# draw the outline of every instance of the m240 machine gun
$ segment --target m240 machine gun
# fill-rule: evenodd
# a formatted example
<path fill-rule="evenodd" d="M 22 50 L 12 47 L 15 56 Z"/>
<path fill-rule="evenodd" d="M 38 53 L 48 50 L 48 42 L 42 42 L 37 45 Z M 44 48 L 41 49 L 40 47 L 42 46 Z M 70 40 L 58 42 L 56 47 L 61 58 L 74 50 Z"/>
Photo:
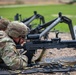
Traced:
<path fill-rule="evenodd" d="M 31 29 L 31 31 L 29 33 L 27 37 L 28 37 L 28 39 L 38 39 L 41 38 L 43 35 L 47 34 L 51 29 L 54 28 L 56 25 L 60 23 L 66 23 L 68 26 L 73 40 L 75 39 L 74 31 L 73 30 L 72 20 L 65 16 L 62 16 L 62 14 L 61 13 L 59 13 L 59 17 L 55 19 L 46 23 L 39 25 L 36 27 L 37 28 Z M 32 34 L 35 34 L 35 35 L 32 35 Z M 48 38 L 45 38 L 45 39 L 48 39 Z M 38 37 L 40 35 L 40 37 Z M 29 37 L 29 36 L 31 36 Z M 33 36 L 35 36 L 33 37 Z M 42 33 L 41 32 L 42 32 Z M 41 34 L 40 34 L 41 33 Z M 47 37 L 47 36 L 46 36 Z M 31 38 L 30 38 L 31 37 Z"/>
<path fill-rule="evenodd" d="M 31 41 L 26 42 L 23 46 L 18 45 L 16 46 L 19 50 L 21 47 L 21 49 L 23 48 L 24 50 L 31 51 L 39 49 L 43 49 L 43 50 L 47 49 L 51 49 L 58 48 L 56 49 L 67 48 L 76 48 L 76 42 L 73 29 L 72 25 L 72 21 L 68 18 L 64 16 L 61 15 L 61 13 L 59 13 L 59 17 L 57 18 L 49 25 L 48 26 L 45 30 L 38 34 L 29 34 L 27 35 L 27 39 L 31 39 L 29 40 L 34 39 Z M 13 75 L 14 74 L 25 74 L 40 73 L 51 73 L 62 72 L 63 74 L 64 75 L 69 74 L 67 75 L 71 75 L 67 72 L 76 71 L 76 57 L 62 57 L 58 58 L 47 58 L 43 61 L 45 62 L 37 61 L 34 63 L 32 63 L 28 64 L 27 69 L 18 71 L 17 72 L 9 70 L 7 71 L 1 71 L 0 74 L 6 73 L 7 75 L 9 74 Z M 44 38 L 44 40 L 40 40 L 40 38 L 48 32 L 55 26 L 59 23 L 60 23 L 64 22 L 68 24 L 72 38 L 72 40 L 60 40 L 62 39 L 57 37 L 49 40 L 45 40 Z M 69 64 L 69 65 L 67 64 L 68 62 Z"/>
<path fill-rule="evenodd" d="M 40 40 L 42 36 L 43 38 L 44 36 L 44 40 L 47 39 L 48 39 L 48 35 L 49 31 L 57 25 L 57 24 L 62 23 L 66 23 L 68 25 L 73 41 L 75 38 L 75 37 L 74 33 L 71 19 L 67 18 L 66 16 L 62 16 L 61 12 L 60 14 L 59 12 L 59 17 L 51 21 L 44 24 L 37 26 L 34 30 L 33 28 L 27 36 L 27 39 L 32 40 Z M 35 52 L 35 50 L 31 50 L 33 51 L 27 51 L 27 54 L 25 55 L 27 55 L 30 60 L 31 60 L 31 59 L 33 56 Z M 45 48 L 42 49 L 44 49 L 41 54 L 41 56 L 36 60 L 39 61 L 43 55 L 45 51 Z M 56 34 L 56 39 L 58 36 L 58 34 Z M 28 45 L 28 47 L 29 47 L 29 46 Z M 29 55 L 30 56 L 28 56 L 28 55 Z"/>
<path fill-rule="evenodd" d="M 44 16 L 41 15 L 36 12 L 38 11 L 34 11 L 34 15 L 21 21 L 22 22 L 26 25 L 31 29 L 32 29 L 32 26 L 30 24 L 33 20 L 38 19 L 40 20 L 40 23 L 38 24 L 44 24 L 45 22 Z"/>
<path fill-rule="evenodd" d="M 39 19 L 40 20 L 39 25 L 42 24 L 46 23 L 45 22 L 44 16 L 41 15 L 36 12 L 38 11 L 34 11 L 34 15 L 31 16 L 22 20 L 22 18 L 21 14 L 17 13 L 14 17 L 15 20 L 19 21 L 19 20 L 29 27 L 31 29 L 32 29 L 32 25 L 30 23 L 36 19 Z"/>
<path fill-rule="evenodd" d="M 75 39 L 74 30 L 73 29 L 72 20 L 65 16 L 62 16 L 62 13 L 59 13 L 59 17 L 53 20 L 46 23 L 40 25 L 30 31 L 30 34 L 28 34 L 27 39 L 39 39 L 40 38 L 48 32 L 58 24 L 61 23 L 66 23 L 68 25 L 73 41 Z M 31 35 L 34 34 L 36 35 Z M 42 31 L 41 32 L 41 30 L 42 30 Z"/>

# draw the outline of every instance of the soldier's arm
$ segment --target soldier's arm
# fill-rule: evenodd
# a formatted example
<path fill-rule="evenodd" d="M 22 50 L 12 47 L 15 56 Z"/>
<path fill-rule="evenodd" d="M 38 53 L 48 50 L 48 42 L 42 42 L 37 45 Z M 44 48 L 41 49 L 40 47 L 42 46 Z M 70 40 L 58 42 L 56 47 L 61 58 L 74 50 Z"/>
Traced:
<path fill-rule="evenodd" d="M 24 69 L 27 65 L 27 57 L 25 55 L 21 55 L 19 54 L 14 46 L 10 45 L 10 43 L 8 44 L 6 44 L 2 57 L 2 58 L 6 65 L 10 67 L 12 69 Z"/>
<path fill-rule="evenodd" d="M 0 55 L 3 60 L 7 66 L 8 66 L 12 69 L 24 69 L 27 65 L 27 57 L 24 55 L 20 55 L 18 51 L 16 50 L 14 42 L 12 41 L 13 40 L 8 37 L 6 37 L 1 39 L 0 40 Z"/>

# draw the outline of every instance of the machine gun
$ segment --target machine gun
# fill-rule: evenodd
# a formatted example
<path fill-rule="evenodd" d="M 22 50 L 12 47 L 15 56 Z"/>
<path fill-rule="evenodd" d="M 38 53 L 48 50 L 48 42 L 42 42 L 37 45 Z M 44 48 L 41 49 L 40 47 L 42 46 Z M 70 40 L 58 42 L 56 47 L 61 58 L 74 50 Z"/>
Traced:
<path fill-rule="evenodd" d="M 22 22 L 26 25 L 31 29 L 32 29 L 32 26 L 30 24 L 33 20 L 38 19 L 40 20 L 40 23 L 38 24 L 44 24 L 45 22 L 44 16 L 41 15 L 36 12 L 38 11 L 34 11 L 34 15 L 21 21 Z"/>
<path fill-rule="evenodd" d="M 49 27 L 45 27 L 47 28 L 40 33 L 36 34 L 29 34 L 27 35 L 27 39 L 31 39 L 30 40 L 32 39 L 32 41 L 30 41 L 26 42 L 23 46 L 19 45 L 15 46 L 18 48 L 16 49 L 21 49 L 23 48 L 24 50 L 31 51 L 39 49 L 43 49 L 43 50 L 47 49 L 51 49 L 55 48 L 59 49 L 64 48 L 75 48 L 76 50 L 76 42 L 73 29 L 72 25 L 72 21 L 68 18 L 64 16 L 63 17 L 61 13 L 59 13 L 59 17 L 54 20 L 50 25 L 47 26 Z M 66 58 L 56 58 L 56 59 L 54 58 L 48 59 L 50 61 L 46 61 L 48 60 L 46 59 L 45 58 L 45 62 L 40 62 L 40 61 L 33 63 L 28 64 L 28 69 L 22 70 L 20 72 L 16 73 L 12 71 L 8 70 L 10 71 L 5 71 L 5 73 L 8 72 L 6 73 L 11 73 L 11 75 L 16 74 L 21 74 L 19 73 L 23 74 L 34 73 L 40 72 L 38 73 L 48 73 L 61 72 L 65 73 L 73 71 L 76 71 L 76 63 L 75 65 L 76 61 L 76 58 L 74 57 L 66 57 L 68 58 L 64 57 Z M 48 32 L 55 26 L 59 23 L 60 23 L 64 22 L 68 24 L 72 38 L 72 40 L 61 40 L 61 38 L 57 37 L 49 40 L 45 40 L 45 39 L 43 40 L 39 39 Z M 70 64 L 67 66 L 65 66 L 66 60 L 67 62 L 68 63 L 73 63 L 71 66 Z M 0 74 L 4 72 L 2 71 L 1 71 Z M 70 59 L 75 59 L 71 61 Z M 64 60 L 65 61 L 60 61 L 60 60 Z M 67 61 L 67 59 L 68 59 L 70 60 Z M 47 25 L 46 23 L 45 25 Z"/>
<path fill-rule="evenodd" d="M 65 23 L 68 24 L 69 30 L 70 30 L 71 36 L 73 40 L 75 39 L 74 31 L 73 30 L 72 22 L 71 19 L 67 18 L 66 16 L 62 16 L 62 13 L 59 13 L 59 17 L 51 21 L 41 25 L 37 26 L 35 29 L 32 29 L 29 34 L 27 35 L 27 39 L 29 39 L 29 40 L 40 40 L 41 39 L 41 37 L 44 37 L 44 41 L 45 39 L 48 39 L 48 34 L 51 29 L 54 28 L 58 23 Z M 32 58 L 34 53 L 36 52 L 33 50 L 33 51 L 27 51 L 28 53 L 26 54 L 28 56 L 28 58 L 30 58 L 31 61 L 31 58 Z M 41 55 L 37 61 L 39 61 L 44 53 L 45 51 L 44 47 Z M 58 37 L 58 33 L 56 33 L 56 39 Z M 31 56 L 28 56 L 28 55 L 31 55 Z M 38 41 L 37 41 L 38 42 Z M 29 46 L 28 46 L 29 47 Z M 48 47 L 48 46 L 47 46 Z M 30 58 L 31 57 L 31 58 Z"/>
<path fill-rule="evenodd" d="M 26 25 L 31 29 L 32 29 L 32 25 L 30 23 L 36 19 L 39 19 L 40 21 L 39 25 L 42 24 L 46 23 L 45 22 L 44 16 L 41 15 L 36 12 L 38 11 L 34 11 L 34 15 L 30 17 L 26 18 L 22 20 L 22 15 L 18 13 L 14 16 L 14 19 L 22 22 Z"/>
<path fill-rule="evenodd" d="M 60 11 L 59 16 L 59 17 L 53 20 L 46 23 L 40 25 L 30 31 L 30 34 L 28 34 L 27 39 L 39 39 L 40 38 L 47 33 L 59 23 L 66 23 L 68 25 L 73 41 L 75 38 L 75 37 L 73 29 L 72 20 L 65 16 L 62 16 L 62 13 Z M 34 34 L 36 35 L 31 35 Z M 41 32 L 41 30 L 42 30 L 42 31 Z"/>
<path fill-rule="evenodd" d="M 29 35 L 28 33 L 27 39 L 38 39 L 42 37 L 44 35 L 45 35 L 44 38 L 44 39 L 48 39 L 48 35 L 49 31 L 55 27 L 58 23 L 64 23 L 68 25 L 71 35 L 71 36 L 74 41 L 75 37 L 73 29 L 72 20 L 69 18 L 65 16 L 62 16 L 62 13 L 59 13 L 59 17 L 55 18 L 55 19 L 43 24 L 36 26 L 36 28 L 30 30 Z M 34 34 L 34 35 L 33 36 L 33 34 Z M 56 33 L 56 35 L 57 35 L 57 34 Z"/>

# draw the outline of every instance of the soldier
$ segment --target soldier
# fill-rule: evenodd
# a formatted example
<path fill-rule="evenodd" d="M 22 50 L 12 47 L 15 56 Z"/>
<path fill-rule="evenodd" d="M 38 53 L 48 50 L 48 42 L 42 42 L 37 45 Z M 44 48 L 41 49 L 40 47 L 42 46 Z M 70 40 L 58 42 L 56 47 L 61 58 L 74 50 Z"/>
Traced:
<path fill-rule="evenodd" d="M 10 22 L 8 19 L 6 19 L 2 18 L 1 20 L 0 18 L 0 30 L 1 30 L 5 31 L 7 27 Z"/>
<path fill-rule="evenodd" d="M 4 30 L 6 30 L 8 25 L 10 22 L 8 19 L 1 18 L 0 21 L 0 30 L 6 31 Z M 3 62 L 1 58 L 0 59 L 0 65 L 2 63 L 3 65 Z M 0 35 L 2 34 L 1 32 Z M 1 37 L 0 36 L 0 38 L 1 38 Z"/>
<path fill-rule="evenodd" d="M 22 54 L 20 54 L 18 50 L 16 48 L 16 44 L 21 44 L 21 45 L 25 42 L 25 38 L 28 32 L 28 30 L 27 26 L 22 23 L 21 23 L 17 21 L 14 21 L 10 23 L 9 24 L 5 32 L 7 33 L 5 33 L 2 31 L 0 31 L 0 56 L 1 58 L 7 66 L 9 66 L 10 69 L 14 69 L 14 70 L 18 69 L 22 69 L 26 68 L 28 60 L 26 56 Z"/>

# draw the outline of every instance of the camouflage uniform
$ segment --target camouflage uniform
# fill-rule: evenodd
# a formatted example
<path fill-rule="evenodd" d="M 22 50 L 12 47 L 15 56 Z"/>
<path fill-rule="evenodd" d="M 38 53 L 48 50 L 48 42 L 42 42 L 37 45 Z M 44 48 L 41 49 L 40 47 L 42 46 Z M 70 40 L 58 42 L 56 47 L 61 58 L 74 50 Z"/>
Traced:
<path fill-rule="evenodd" d="M 8 25 L 10 22 L 8 19 L 2 18 L 0 20 L 0 30 L 6 31 L 4 30 L 6 30 Z M 0 64 L 3 63 L 2 59 L 0 57 Z"/>
<path fill-rule="evenodd" d="M 15 45 L 16 46 L 16 45 L 12 39 L 5 34 L 5 32 L 2 31 L 0 31 L 0 56 L 7 66 L 9 66 L 11 69 L 23 69 L 26 68 L 28 59 L 27 58 L 25 55 L 19 53 L 19 51 L 17 51 L 17 49 L 16 49 Z M 22 36 L 25 35 L 26 32 L 27 32 L 27 27 L 22 24 L 22 23 L 18 23 L 18 22 L 11 22 L 6 31 L 7 34 L 12 37 L 18 37 L 18 36 Z M 20 31 L 18 31 L 18 34 L 15 35 L 15 33 L 17 32 L 16 29 L 14 29 L 18 27 Z M 18 26 L 13 28 L 13 26 Z M 10 31 L 10 29 L 12 30 Z M 21 33 L 19 34 L 19 32 Z M 18 25 L 18 24 L 20 24 Z M 19 28 L 19 27 L 21 27 Z M 20 29 L 20 28 L 22 28 Z M 12 28 L 13 28 L 13 29 Z M 23 28 L 23 29 L 22 29 Z M 18 29 L 17 29 L 18 30 Z M 25 29 L 25 30 L 24 30 Z M 9 31 L 10 31 L 10 32 Z"/>

